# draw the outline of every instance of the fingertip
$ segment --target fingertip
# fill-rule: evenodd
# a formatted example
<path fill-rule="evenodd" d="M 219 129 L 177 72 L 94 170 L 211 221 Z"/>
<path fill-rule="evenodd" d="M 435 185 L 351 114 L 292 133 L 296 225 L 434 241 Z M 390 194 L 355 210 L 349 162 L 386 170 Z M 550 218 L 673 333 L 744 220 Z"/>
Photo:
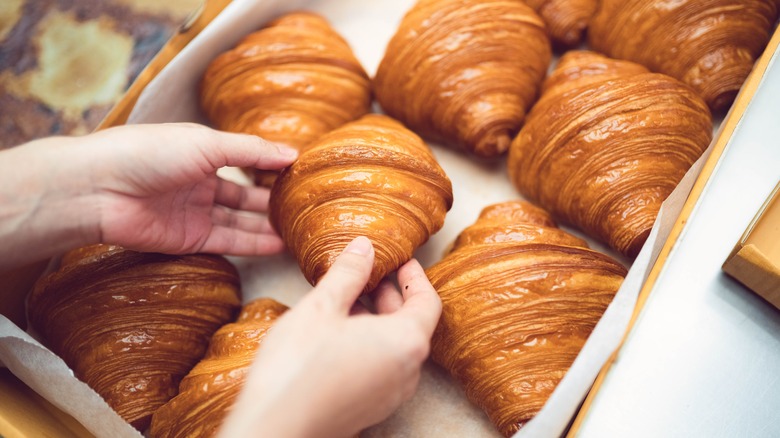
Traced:
<path fill-rule="evenodd" d="M 298 158 L 299 154 L 298 150 L 290 146 L 283 143 L 273 142 L 271 143 L 276 147 L 278 152 L 280 156 L 292 163 Z"/>
<path fill-rule="evenodd" d="M 260 143 L 259 149 L 265 151 L 265 155 L 256 161 L 255 167 L 259 169 L 268 170 L 277 170 L 288 166 L 297 160 L 299 153 L 297 149 L 289 145 L 283 143 L 270 141 L 258 136 L 253 136 L 255 141 Z"/>

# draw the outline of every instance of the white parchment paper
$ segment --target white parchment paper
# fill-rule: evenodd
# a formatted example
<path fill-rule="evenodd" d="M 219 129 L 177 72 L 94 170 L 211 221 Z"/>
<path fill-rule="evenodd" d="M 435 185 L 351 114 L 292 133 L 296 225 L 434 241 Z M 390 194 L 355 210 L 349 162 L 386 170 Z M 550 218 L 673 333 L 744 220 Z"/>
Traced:
<path fill-rule="evenodd" d="M 283 13 L 302 8 L 320 13 L 345 37 L 368 72 L 372 76 L 404 13 L 414 4 L 414 0 L 235 0 L 147 86 L 130 117 L 129 123 L 205 122 L 197 107 L 197 85 L 208 63 L 220 53 L 235 45 L 242 37 Z M 541 412 L 516 435 L 520 437 L 554 437 L 564 432 L 603 364 L 618 346 L 627 327 L 641 288 L 704 162 L 704 157 L 694 166 L 664 205 L 646 245 L 631 266 L 628 277 L 578 357 Z M 114 413 L 97 394 L 75 378 L 64 362 L 3 317 L 0 321 L 0 361 L 41 395 L 78 420 L 95 435 L 110 437 L 140 436 Z M 472 437 L 499 437 L 498 433 L 481 411 L 469 402 L 457 384 L 439 366 L 429 363 L 425 365 L 418 393 L 384 423 L 364 432 L 364 436 L 435 437 L 467 436 Z M 426 268 L 440 260 L 445 249 L 463 229 L 474 222 L 482 208 L 494 203 L 521 198 L 508 180 L 505 159 L 492 163 L 477 162 L 458 152 L 432 143 L 434 154 L 452 181 L 455 201 L 442 230 L 416 252 L 416 256 Z M 231 258 L 241 273 L 245 301 L 268 295 L 290 306 L 311 289 L 290 254 L 262 258 Z M 576 231 L 595 249 L 609 254 L 628 266 L 630 261 Z M 221 175 L 236 180 L 246 180 L 239 171 L 229 169 Z"/>

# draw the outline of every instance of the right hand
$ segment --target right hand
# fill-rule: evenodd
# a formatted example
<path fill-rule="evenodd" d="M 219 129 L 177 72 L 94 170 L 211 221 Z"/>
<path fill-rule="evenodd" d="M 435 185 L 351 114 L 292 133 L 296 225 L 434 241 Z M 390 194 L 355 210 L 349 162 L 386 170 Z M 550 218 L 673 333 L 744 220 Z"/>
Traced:
<path fill-rule="evenodd" d="M 363 429 L 385 419 L 414 394 L 420 378 L 421 366 L 429 353 L 431 337 L 441 313 L 441 302 L 418 262 L 413 259 L 399 269 L 398 278 L 403 294 L 387 281 L 375 290 L 376 316 L 354 305 L 369 277 L 373 266 L 374 250 L 368 238 L 360 237 L 351 242 L 312 292 L 278 320 L 261 346 L 240 397 L 221 431 L 222 437 L 332 437 L 353 436 Z"/>

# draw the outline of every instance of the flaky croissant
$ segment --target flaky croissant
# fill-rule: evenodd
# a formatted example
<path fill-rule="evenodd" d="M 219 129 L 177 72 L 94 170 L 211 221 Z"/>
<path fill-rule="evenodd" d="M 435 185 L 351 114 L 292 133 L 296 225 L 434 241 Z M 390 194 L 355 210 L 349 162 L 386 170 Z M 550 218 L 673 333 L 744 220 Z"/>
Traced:
<path fill-rule="evenodd" d="M 665 0 L 601 0 L 599 8 L 592 20 L 588 31 L 590 45 L 595 49 L 613 57 L 637 62 L 654 71 L 670 75 L 686 83 L 695 89 L 713 110 L 728 108 L 751 70 L 754 62 L 766 46 L 777 18 L 777 5 L 774 0 L 679 0 L 672 2 Z"/>
<path fill-rule="evenodd" d="M 391 118 L 380 115 L 368 115 L 335 130 L 306 147 L 295 163 L 283 172 L 272 189 L 270 199 L 270 221 L 296 258 L 307 280 L 314 285 L 351 240 L 362 234 L 372 240 L 375 251 L 374 268 L 365 291 L 371 291 L 385 275 L 395 270 L 411 258 L 414 250 L 442 227 L 446 213 L 452 205 L 452 190 L 451 183 L 425 143 L 416 135 Z"/>
<path fill-rule="evenodd" d="M 511 147 L 508 160 L 509 177 L 524 196 L 552 212 L 556 216 L 607 243 L 613 248 L 631 257 L 636 256 L 647 238 L 662 203 L 709 144 L 712 134 L 711 115 L 704 101 L 689 87 L 668 76 L 649 72 L 638 64 L 615 60 L 590 52 L 567 52 L 544 85 L 542 97 L 531 112 L 525 125 Z"/>
<path fill-rule="evenodd" d="M 220 130 L 253 134 L 268 140 L 283 143 L 299 149 L 323 134 L 349 121 L 356 119 L 369 111 L 371 98 L 370 83 L 367 75 L 344 39 L 320 16 L 305 11 L 286 15 L 272 22 L 262 29 L 246 37 L 234 48 L 216 58 L 208 67 L 202 80 L 200 99 L 202 109 L 208 118 Z M 270 186 L 277 173 L 262 171 L 257 174 L 258 183 Z"/>
<path fill-rule="evenodd" d="M 390 42 L 373 83 L 377 99 L 387 114 L 401 121 L 421 135 L 457 145 L 481 157 L 493 157 L 505 152 L 523 122 L 526 112 L 536 99 L 538 90 L 551 59 L 550 43 L 542 20 L 530 7 L 518 0 L 420 0 L 404 17 L 397 32 Z"/>
<path fill-rule="evenodd" d="M 546 212 L 526 202 L 510 202 L 487 207 L 482 213 L 476 223 L 462 232 L 453 249 L 443 260 L 427 270 L 427 274 L 442 299 L 443 313 L 432 340 L 432 358 L 446 369 L 462 384 L 469 399 L 483 409 L 502 434 L 509 437 L 536 415 L 573 362 L 596 324 L 619 288 L 626 274 L 624 267 L 605 255 L 588 249 L 585 242 L 558 229 Z"/>
<path fill-rule="evenodd" d="M 180 383 L 179 394 L 155 412 L 151 423 L 150 436 L 154 438 L 197 437 L 211 437 L 215 435 L 235 401 L 244 383 L 251 364 L 257 350 L 272 325 L 288 308 L 272 299 L 264 298 L 253 301 L 245 306 L 236 322 L 222 327 L 214 334 L 205 356 Z"/>
<path fill-rule="evenodd" d="M 140 253 L 106 245 L 95 245 L 67 253 L 59 269 L 39 280 L 29 298 L 28 315 L 32 326 L 43 338 L 45 343 L 73 369 L 76 376 L 95 390 L 124 419 L 140 431 L 148 427 L 153 412 L 175 395 L 180 381 L 203 355 L 211 336 L 218 328 L 232 319 L 240 306 L 240 282 L 235 268 L 222 257 L 207 255 L 176 256 Z"/>
<path fill-rule="evenodd" d="M 584 40 L 585 31 L 591 18 L 597 9 L 598 0 L 525 0 L 544 20 L 550 33 L 552 41 L 561 47 L 575 47 Z"/>

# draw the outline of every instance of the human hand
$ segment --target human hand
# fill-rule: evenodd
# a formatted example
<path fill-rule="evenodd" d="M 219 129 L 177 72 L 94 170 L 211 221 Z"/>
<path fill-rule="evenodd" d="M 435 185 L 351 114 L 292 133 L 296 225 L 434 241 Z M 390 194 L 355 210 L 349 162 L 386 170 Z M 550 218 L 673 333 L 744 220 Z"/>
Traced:
<path fill-rule="evenodd" d="M 126 125 L 81 137 L 56 137 L 40 140 L 0 153 L 0 174 L 3 178 L 0 190 L 0 199 L 8 208 L 0 217 L 0 254 L 16 257 L 19 264 L 52 255 L 74 247 L 101 242 L 114 244 L 141 251 L 175 253 L 205 252 L 250 255 L 274 253 L 283 249 L 283 242 L 272 230 L 266 217 L 256 214 L 267 209 L 269 189 L 240 186 L 216 177 L 216 169 L 225 166 L 235 166 L 277 169 L 290 165 L 297 155 L 293 150 L 266 142 L 255 136 L 219 132 L 196 124 Z"/>
<path fill-rule="evenodd" d="M 441 312 L 441 302 L 418 262 L 412 259 L 397 271 L 402 294 L 389 282 L 382 283 L 374 293 L 377 316 L 354 304 L 370 276 L 374 254 L 370 241 L 360 236 L 349 245 L 314 289 L 276 323 L 260 348 L 244 388 L 221 432 L 222 437 L 259 436 L 288 437 L 331 437 L 354 436 L 361 430 L 386 418 L 403 402 L 414 394 L 420 377 L 421 365 L 428 355 L 431 337 Z"/>
<path fill-rule="evenodd" d="M 166 125 L 126 126 L 97 133 L 84 139 L 92 143 L 85 148 L 100 157 L 101 163 L 93 168 L 92 176 L 100 208 L 100 223 L 101 241 L 118 244 L 127 248 L 170 253 L 202 252 L 253 255 L 277 252 L 283 248 L 283 242 L 272 230 L 266 217 L 244 214 L 266 212 L 268 205 L 269 189 L 241 186 L 217 177 L 216 170 L 225 166 L 253 167 L 263 169 L 279 169 L 291 164 L 298 155 L 293 149 L 277 146 L 254 136 L 224 133 L 195 124 L 171 124 Z"/>

